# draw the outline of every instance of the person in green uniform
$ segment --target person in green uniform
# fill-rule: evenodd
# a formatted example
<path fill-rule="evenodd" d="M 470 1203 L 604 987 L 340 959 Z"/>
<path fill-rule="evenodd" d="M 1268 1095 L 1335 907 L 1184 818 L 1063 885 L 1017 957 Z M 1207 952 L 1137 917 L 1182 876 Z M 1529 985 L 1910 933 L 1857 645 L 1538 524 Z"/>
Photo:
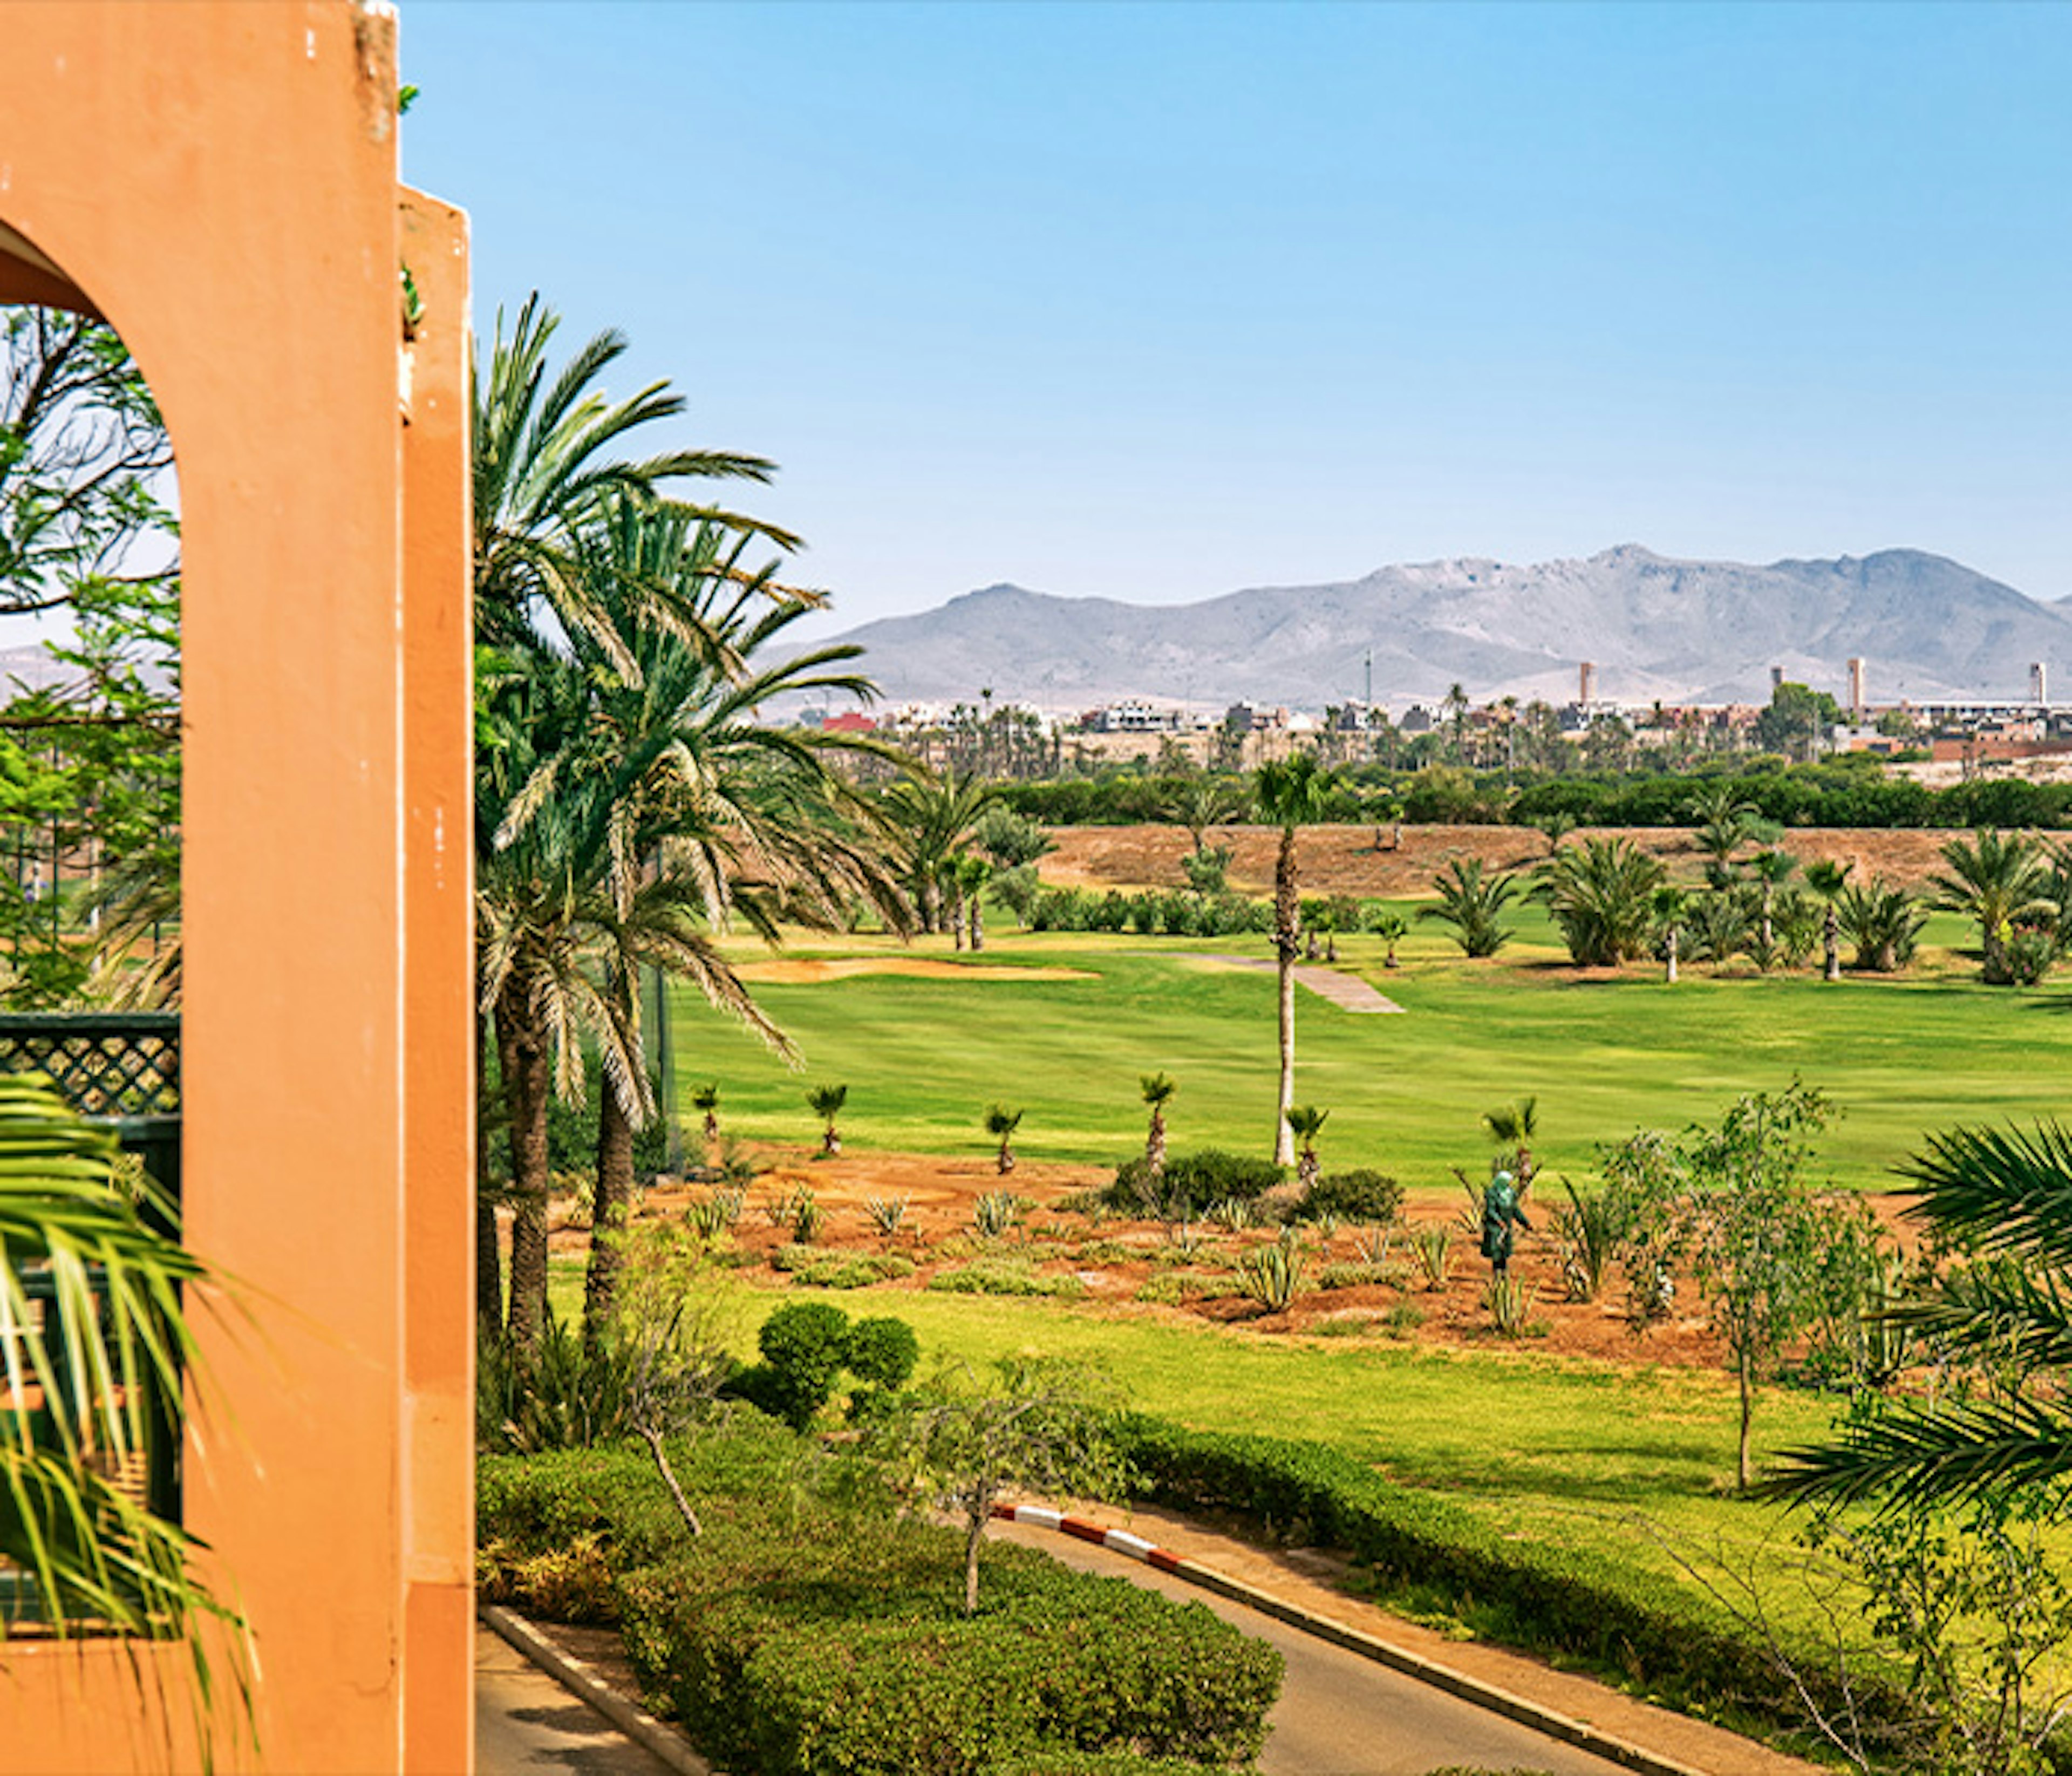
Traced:
<path fill-rule="evenodd" d="M 1514 1225 L 1531 1231 L 1520 1199 L 1522 1194 L 1511 1172 L 1500 1168 L 1494 1172 L 1482 1198 L 1480 1252 L 1491 1264 L 1495 1277 L 1505 1277 L 1515 1243 Z"/>

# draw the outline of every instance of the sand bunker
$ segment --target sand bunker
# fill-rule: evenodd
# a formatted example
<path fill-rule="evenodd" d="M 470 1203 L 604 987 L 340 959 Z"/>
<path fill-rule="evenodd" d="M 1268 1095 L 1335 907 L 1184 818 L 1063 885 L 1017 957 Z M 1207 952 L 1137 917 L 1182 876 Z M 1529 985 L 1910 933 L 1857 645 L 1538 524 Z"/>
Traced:
<path fill-rule="evenodd" d="M 743 980 L 787 985 L 816 984 L 860 976 L 884 974 L 970 981 L 1019 981 L 1096 979 L 1089 971 L 1060 967 L 996 966 L 960 964 L 927 958 L 889 956 L 832 960 L 783 960 L 750 963 L 735 970 Z"/>

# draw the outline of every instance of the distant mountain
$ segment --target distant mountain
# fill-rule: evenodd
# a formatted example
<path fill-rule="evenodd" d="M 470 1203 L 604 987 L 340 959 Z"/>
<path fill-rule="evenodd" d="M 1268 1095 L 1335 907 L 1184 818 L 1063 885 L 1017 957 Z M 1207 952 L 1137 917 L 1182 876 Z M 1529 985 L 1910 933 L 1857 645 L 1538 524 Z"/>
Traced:
<path fill-rule="evenodd" d="M 2072 602 L 2047 606 L 1947 558 L 1913 550 L 1762 565 L 1675 560 L 1626 545 L 1585 559 L 1519 566 L 1474 558 L 1386 567 L 1351 582 L 1247 590 L 1183 606 L 1143 606 L 1108 598 L 1061 598 L 1003 584 L 964 594 L 930 612 L 866 623 L 837 639 L 865 648 L 868 668 L 890 701 L 969 700 L 989 686 L 997 701 L 1086 707 L 1134 695 L 1222 704 L 1241 698 L 1312 709 L 1362 696 L 1370 652 L 1376 701 L 1438 698 L 1456 681 L 1476 699 L 1511 693 L 1565 703 L 1577 697 L 1580 661 L 1596 662 L 1597 694 L 1608 699 L 1712 702 L 1767 701 L 1771 669 L 1843 697 L 1848 658 L 1864 659 L 1870 701 L 2025 696 L 2031 662 L 2044 661 L 2055 685 L 2072 690 Z"/>

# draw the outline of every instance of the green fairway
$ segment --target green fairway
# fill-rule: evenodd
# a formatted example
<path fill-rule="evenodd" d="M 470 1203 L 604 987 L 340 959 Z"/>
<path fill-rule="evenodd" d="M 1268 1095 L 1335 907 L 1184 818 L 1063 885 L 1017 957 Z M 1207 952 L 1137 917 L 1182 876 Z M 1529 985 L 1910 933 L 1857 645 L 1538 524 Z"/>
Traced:
<path fill-rule="evenodd" d="M 1363 937 L 1342 944 L 1342 963 L 1406 1009 L 1407 1016 L 1353 1015 L 1298 992 L 1297 1099 L 1330 1109 L 1320 1149 L 1327 1167 L 1372 1165 L 1412 1185 L 1450 1185 L 1449 1165 L 1479 1166 L 1486 1151 L 1479 1114 L 1507 1098 L 1539 1096 L 1543 1163 L 1581 1179 L 1593 1174 L 1595 1148 L 1642 1126 L 1675 1127 L 1715 1116 L 1735 1093 L 1784 1086 L 1794 1073 L 1831 1093 L 1843 1114 L 1822 1148 L 1837 1182 L 1877 1190 L 1926 1133 L 1957 1123 L 2057 1113 L 2072 1019 L 2072 989 L 1984 988 L 1970 963 L 1934 949 L 1912 976 L 1823 982 L 1807 972 L 1719 978 L 1693 968 L 1672 989 L 1654 968 L 1634 967 L 1616 979 L 1577 976 L 1536 911 L 1525 916 L 1523 939 L 1492 963 L 1462 960 L 1429 925 L 1417 927 L 1396 972 L 1383 970 L 1379 943 Z M 1213 952 L 1265 959 L 1267 941 L 1008 932 L 973 964 L 934 939 L 905 948 L 882 938 L 799 948 L 796 957 L 917 956 L 986 969 L 986 978 L 861 975 L 808 985 L 757 982 L 755 996 L 800 1046 L 805 1068 L 795 1075 L 680 989 L 674 1030 L 679 1083 L 717 1079 L 727 1128 L 752 1137 L 806 1142 L 815 1129 L 803 1096 L 809 1083 L 840 1081 L 850 1087 L 841 1132 L 852 1148 L 980 1153 L 988 1147 L 980 1119 L 996 1100 L 1026 1109 L 1017 1148 L 1030 1157 L 1104 1162 L 1124 1157 L 1142 1140 L 1138 1076 L 1163 1068 L 1181 1082 L 1170 1116 L 1174 1146 L 1269 1149 L 1276 1077 L 1274 976 L 1199 958 Z M 1083 971 L 1086 979 L 1016 980 L 1012 971 L 1036 964 Z M 1938 917 L 1928 934 L 1931 944 L 1964 941 L 1961 923 Z"/>

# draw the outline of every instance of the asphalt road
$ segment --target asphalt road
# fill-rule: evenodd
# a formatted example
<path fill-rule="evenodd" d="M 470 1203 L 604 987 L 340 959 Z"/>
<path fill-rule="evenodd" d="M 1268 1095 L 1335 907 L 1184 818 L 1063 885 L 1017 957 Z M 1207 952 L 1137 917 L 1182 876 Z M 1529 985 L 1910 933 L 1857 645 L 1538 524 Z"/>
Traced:
<path fill-rule="evenodd" d="M 1286 1677 L 1260 1766 L 1264 1776 L 1424 1776 L 1433 1769 L 1458 1765 L 1505 1772 L 1545 1772 L 1549 1776 L 1627 1776 L 1621 1766 L 1483 1710 L 1450 1695 L 1128 1558 L 1031 1525 L 996 1524 L 993 1533 L 1031 1545 L 1075 1568 L 1122 1577 L 1181 1601 L 1200 1601 L 1224 1619 L 1278 1648 L 1286 1661 Z"/>
<path fill-rule="evenodd" d="M 669 1768 L 631 1741 L 489 1629 L 478 1623 L 475 1629 L 476 1758 L 478 1776 L 545 1776 L 547 1772 L 569 1772 L 579 1776 L 673 1776 Z"/>

